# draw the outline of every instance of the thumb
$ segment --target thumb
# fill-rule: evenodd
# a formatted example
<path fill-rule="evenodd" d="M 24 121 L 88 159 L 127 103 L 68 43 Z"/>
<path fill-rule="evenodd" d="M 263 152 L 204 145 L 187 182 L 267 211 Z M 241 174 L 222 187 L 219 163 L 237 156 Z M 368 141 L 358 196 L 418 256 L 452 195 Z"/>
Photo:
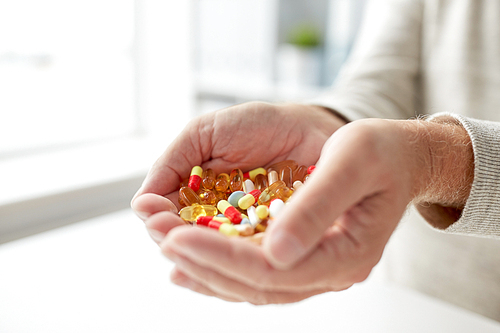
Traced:
<path fill-rule="evenodd" d="M 326 142 L 314 172 L 303 187 L 298 191 L 282 213 L 270 226 L 263 241 L 264 254 L 271 265 L 279 269 L 287 269 L 291 267 L 305 256 L 319 243 L 328 228 L 332 226 L 337 218 L 373 191 L 373 186 L 369 186 L 371 177 L 366 167 L 371 155 L 362 152 L 371 145 L 365 145 L 365 140 L 360 140 L 359 135 L 351 135 L 347 137 L 338 136 L 340 130 Z"/>

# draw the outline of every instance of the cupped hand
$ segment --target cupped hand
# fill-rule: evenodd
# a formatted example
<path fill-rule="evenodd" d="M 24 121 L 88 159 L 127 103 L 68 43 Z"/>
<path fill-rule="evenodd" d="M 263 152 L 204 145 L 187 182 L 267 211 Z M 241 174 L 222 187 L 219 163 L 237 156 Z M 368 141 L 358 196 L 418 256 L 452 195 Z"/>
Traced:
<path fill-rule="evenodd" d="M 152 167 L 141 187 L 132 200 L 132 207 L 138 216 L 144 220 L 157 213 L 168 217 L 168 228 L 156 222 L 158 217 L 146 223 L 148 229 L 156 230 L 154 239 L 159 239 L 174 226 L 183 224 L 181 220 L 175 216 L 178 208 L 177 193 L 180 181 L 188 177 L 193 166 L 200 165 L 203 169 L 212 168 L 216 173 L 227 172 L 234 168 L 240 168 L 245 171 L 264 166 L 283 160 L 292 159 L 303 165 L 314 164 L 318 159 L 323 145 L 332 133 L 345 123 L 344 121 L 322 107 L 308 105 L 288 104 L 273 104 L 258 102 L 251 102 L 227 108 L 216 112 L 203 115 L 192 120 Z"/>
<path fill-rule="evenodd" d="M 173 227 L 171 218 L 153 216 L 147 223 L 162 227 L 167 234 L 161 243 L 162 252 L 176 264 L 171 277 L 173 282 L 201 293 L 232 301 L 247 301 L 255 304 L 284 303 L 297 301 L 319 293 L 346 289 L 353 284 L 364 280 L 379 260 L 387 242 L 410 201 L 423 195 L 431 174 L 426 158 L 428 150 L 419 139 L 420 124 L 416 121 L 397 121 L 368 119 L 353 122 L 336 131 L 324 146 L 314 172 L 305 185 L 295 194 L 285 210 L 268 228 L 261 247 L 241 239 L 231 239 L 207 228 Z"/>

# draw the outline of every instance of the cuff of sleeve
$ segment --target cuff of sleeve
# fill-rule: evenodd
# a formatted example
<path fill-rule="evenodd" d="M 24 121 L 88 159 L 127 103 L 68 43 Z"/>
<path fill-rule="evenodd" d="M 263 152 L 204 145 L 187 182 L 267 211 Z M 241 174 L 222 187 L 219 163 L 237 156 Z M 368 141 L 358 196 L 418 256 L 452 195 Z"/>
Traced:
<path fill-rule="evenodd" d="M 500 124 L 493 122 L 468 118 L 463 116 L 449 113 L 438 113 L 428 118 L 427 121 L 446 122 L 452 122 L 461 124 L 470 136 L 473 148 L 474 158 L 474 178 L 469 197 L 459 219 L 443 231 L 448 233 L 472 235 L 487 237 L 492 237 L 496 238 L 500 237 Z"/>

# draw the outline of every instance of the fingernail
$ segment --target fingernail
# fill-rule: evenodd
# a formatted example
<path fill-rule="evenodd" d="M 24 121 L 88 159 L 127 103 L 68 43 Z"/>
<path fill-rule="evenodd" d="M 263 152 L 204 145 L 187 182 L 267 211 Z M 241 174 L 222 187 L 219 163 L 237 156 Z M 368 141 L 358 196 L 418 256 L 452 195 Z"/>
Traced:
<path fill-rule="evenodd" d="M 147 230 L 152 239 L 158 243 L 159 243 L 165 238 L 166 234 L 154 229 L 150 229 L 148 228 Z"/>
<path fill-rule="evenodd" d="M 297 238 L 297 237 L 284 230 L 279 229 L 268 235 L 269 239 L 267 241 L 268 246 L 271 257 L 272 264 L 278 268 L 285 269 L 287 268 L 298 260 L 305 254 L 305 250 L 303 246 Z"/>

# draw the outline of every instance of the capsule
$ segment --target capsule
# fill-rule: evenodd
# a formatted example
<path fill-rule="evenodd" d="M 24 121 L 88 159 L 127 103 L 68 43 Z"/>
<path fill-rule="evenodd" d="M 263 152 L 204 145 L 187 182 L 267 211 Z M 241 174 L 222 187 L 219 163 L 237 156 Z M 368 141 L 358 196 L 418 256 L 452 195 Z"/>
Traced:
<path fill-rule="evenodd" d="M 267 189 L 262 192 L 258 200 L 259 205 L 264 205 L 268 206 L 273 199 L 278 198 L 286 202 L 290 198 L 293 193 L 293 191 L 287 187 L 283 181 L 278 180 L 267 188 Z"/>
<path fill-rule="evenodd" d="M 265 176 L 267 175 L 267 171 L 263 168 L 261 167 L 252 170 L 248 172 L 244 173 L 244 178 L 247 178 L 253 181 L 254 181 L 257 175 L 260 174 L 264 175 Z"/>
<path fill-rule="evenodd" d="M 196 166 L 192 168 L 192 170 L 189 179 L 188 187 L 190 187 L 193 191 L 197 192 L 199 190 L 201 183 L 201 179 L 203 172 L 202 168 L 200 166 Z"/>
<path fill-rule="evenodd" d="M 316 167 L 315 165 L 312 165 L 308 167 L 307 172 L 308 174 L 312 174 Z"/>
<path fill-rule="evenodd" d="M 215 189 L 219 192 L 223 192 L 224 194 L 227 190 L 229 186 L 229 183 L 230 179 L 228 174 L 226 173 L 222 173 L 217 176 L 215 184 Z"/>
<path fill-rule="evenodd" d="M 241 222 L 242 218 L 241 213 L 227 201 L 226 200 L 222 200 L 218 202 L 217 207 L 231 222 L 235 224 L 239 224 Z"/>
<path fill-rule="evenodd" d="M 249 223 L 245 223 L 245 224 L 234 225 L 234 228 L 238 231 L 240 236 L 250 236 L 254 234 L 255 233 L 254 229 Z"/>
<path fill-rule="evenodd" d="M 283 167 L 288 166 L 294 171 L 298 166 L 298 164 L 293 160 L 286 160 L 274 164 L 268 167 L 267 170 L 268 174 L 271 170 L 273 170 L 279 173 L 282 169 Z"/>
<path fill-rule="evenodd" d="M 182 187 L 179 191 L 179 201 L 183 203 L 186 206 L 190 206 L 196 204 L 200 204 L 202 203 L 200 198 L 192 189 L 192 188 L 185 186 L 187 187 Z"/>
<path fill-rule="evenodd" d="M 218 200 L 218 199 L 216 195 L 213 191 L 209 190 L 202 190 L 199 192 L 199 196 L 201 200 L 201 203 L 207 205 L 211 205 L 215 206 Z"/>
<path fill-rule="evenodd" d="M 260 223 L 261 221 L 257 215 L 255 211 L 257 209 L 253 206 L 250 206 L 247 210 L 248 217 L 250 224 L 254 227 Z"/>
<path fill-rule="evenodd" d="M 245 193 L 249 193 L 251 191 L 255 189 L 255 186 L 252 180 L 248 179 L 246 179 L 243 183 L 243 190 Z"/>
<path fill-rule="evenodd" d="M 301 181 L 302 181 L 304 177 L 307 173 L 307 167 L 303 165 L 302 165 L 297 168 L 297 169 L 293 171 L 292 183 L 298 180 Z"/>
<path fill-rule="evenodd" d="M 197 221 L 197 219 L 201 216 L 214 216 L 217 214 L 217 210 L 218 209 L 213 206 L 207 205 L 194 205 L 190 206 L 187 206 L 180 210 L 179 215 L 184 221 L 192 222 Z"/>
<path fill-rule="evenodd" d="M 254 184 L 255 185 L 255 189 L 258 189 L 262 191 L 266 188 L 268 187 L 268 177 L 264 175 L 260 174 L 256 176 Z"/>
<path fill-rule="evenodd" d="M 256 189 L 249 193 L 239 199 L 238 203 L 238 207 L 244 210 L 248 209 L 251 206 L 256 202 L 257 202 L 259 197 L 261 193 L 262 192 Z"/>
<path fill-rule="evenodd" d="M 229 219 L 225 217 L 213 216 L 199 216 L 196 221 L 196 224 L 199 225 L 208 226 L 208 224 L 212 221 L 216 221 L 222 223 L 231 223 Z"/>
<path fill-rule="evenodd" d="M 285 182 L 285 183 L 287 187 L 291 187 L 293 183 L 293 172 L 290 166 L 284 166 L 281 170 L 279 174 L 279 179 Z"/>
<path fill-rule="evenodd" d="M 279 180 L 279 176 L 277 172 L 278 171 L 272 170 L 268 173 L 268 185 L 270 186 L 278 180 Z"/>
<path fill-rule="evenodd" d="M 274 218 L 278 216 L 285 206 L 285 203 L 280 199 L 275 199 L 270 203 L 269 210 L 269 216 L 272 218 Z"/>
<path fill-rule="evenodd" d="M 269 210 L 268 206 L 264 205 L 260 205 L 256 208 L 255 212 L 257 216 L 260 220 L 262 220 L 266 219 L 269 215 Z"/>
<path fill-rule="evenodd" d="M 202 185 L 205 189 L 210 190 L 214 188 L 215 184 L 215 172 L 211 169 L 209 168 L 203 171 L 202 180 Z"/>
<path fill-rule="evenodd" d="M 229 179 L 230 177 L 229 189 L 230 187 L 231 192 L 241 191 L 243 187 L 243 183 L 244 179 L 241 169 L 233 169 L 230 174 Z"/>
<path fill-rule="evenodd" d="M 298 180 L 293 183 L 293 187 L 294 191 L 296 191 L 305 184 L 299 180 Z"/>
<path fill-rule="evenodd" d="M 239 200 L 246 195 L 245 192 L 241 191 L 237 191 L 232 193 L 231 194 L 227 200 L 233 207 L 238 207 Z"/>

